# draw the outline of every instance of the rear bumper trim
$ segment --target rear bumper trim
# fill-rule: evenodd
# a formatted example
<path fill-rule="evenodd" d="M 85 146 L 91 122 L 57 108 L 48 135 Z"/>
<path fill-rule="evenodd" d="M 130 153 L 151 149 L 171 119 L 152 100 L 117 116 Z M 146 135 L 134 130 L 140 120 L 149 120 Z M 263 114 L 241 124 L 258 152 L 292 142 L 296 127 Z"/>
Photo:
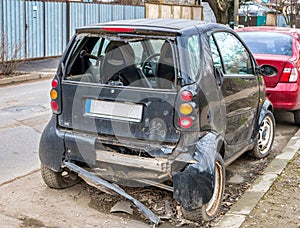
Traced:
<path fill-rule="evenodd" d="M 130 155 L 122 154 L 114 152 L 110 152 L 102 150 L 96 150 L 96 161 L 106 162 L 107 163 L 114 164 L 131 167 L 138 168 L 166 173 L 170 172 L 171 171 L 170 164 L 168 160 L 169 159 L 161 158 L 151 158 L 141 157 Z"/>
<path fill-rule="evenodd" d="M 160 223 L 160 219 L 159 216 L 155 215 L 152 211 L 140 202 L 127 193 L 122 189 L 121 188 L 106 181 L 97 176 L 74 164 L 70 162 L 64 161 L 63 165 L 67 168 L 74 172 L 78 173 L 78 175 L 83 177 L 83 179 L 86 179 L 92 183 L 101 185 L 119 194 L 127 199 L 131 201 L 138 207 L 141 212 L 147 216 L 152 223 L 156 224 L 156 225 Z"/>

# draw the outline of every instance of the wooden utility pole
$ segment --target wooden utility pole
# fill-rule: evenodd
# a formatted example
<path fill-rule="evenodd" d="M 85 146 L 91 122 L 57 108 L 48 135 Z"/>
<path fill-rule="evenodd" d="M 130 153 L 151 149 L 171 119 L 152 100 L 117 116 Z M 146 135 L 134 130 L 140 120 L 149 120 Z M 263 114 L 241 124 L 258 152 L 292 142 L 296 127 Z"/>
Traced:
<path fill-rule="evenodd" d="M 239 0 L 234 0 L 234 25 L 237 26 L 239 25 L 239 18 L 238 14 L 239 6 Z"/>

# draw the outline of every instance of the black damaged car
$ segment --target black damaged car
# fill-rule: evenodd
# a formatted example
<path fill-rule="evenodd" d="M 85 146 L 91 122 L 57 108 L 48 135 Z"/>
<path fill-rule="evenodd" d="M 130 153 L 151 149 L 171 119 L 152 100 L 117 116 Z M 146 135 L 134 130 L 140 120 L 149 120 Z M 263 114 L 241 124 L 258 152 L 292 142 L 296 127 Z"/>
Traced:
<path fill-rule="evenodd" d="M 272 111 L 272 105 L 266 97 L 261 76 L 272 76 L 277 74 L 275 67 L 266 65 L 259 67 L 249 50 L 233 30 L 225 26 L 217 24 L 207 24 L 201 21 L 169 19 L 142 19 L 104 23 L 77 29 L 75 34 L 62 57 L 50 91 L 53 116 L 41 136 L 39 152 L 43 180 L 49 187 L 60 189 L 76 184 L 82 179 L 92 185 L 107 188 L 132 201 L 153 223 L 158 224 L 161 219 L 136 199 L 126 193 L 120 186 L 154 186 L 173 192 L 173 197 L 181 206 L 185 217 L 191 220 L 211 220 L 216 216 L 221 205 L 225 184 L 225 167 L 246 151 L 256 158 L 263 158 L 270 153 L 274 137 L 275 123 Z"/>

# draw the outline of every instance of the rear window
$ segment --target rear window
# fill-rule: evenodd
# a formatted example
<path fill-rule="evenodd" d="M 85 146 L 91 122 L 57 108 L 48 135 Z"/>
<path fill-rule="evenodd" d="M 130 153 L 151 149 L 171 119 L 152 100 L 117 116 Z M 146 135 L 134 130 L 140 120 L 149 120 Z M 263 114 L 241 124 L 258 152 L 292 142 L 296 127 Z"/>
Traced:
<path fill-rule="evenodd" d="M 285 34 L 270 32 L 239 32 L 239 34 L 245 42 L 251 51 L 251 52 L 261 54 L 266 54 L 283 55 L 292 56 L 292 40 L 293 40 L 292 36 Z"/>
<path fill-rule="evenodd" d="M 172 41 L 157 37 L 153 38 L 149 37 L 140 37 L 136 36 L 130 37 L 121 37 L 93 35 L 91 34 L 81 34 L 77 36 L 73 49 L 68 58 L 65 69 L 64 75 L 64 79 L 71 81 L 105 84 L 116 86 L 128 86 L 152 88 L 165 89 L 175 89 L 176 81 L 174 50 L 174 46 Z"/>

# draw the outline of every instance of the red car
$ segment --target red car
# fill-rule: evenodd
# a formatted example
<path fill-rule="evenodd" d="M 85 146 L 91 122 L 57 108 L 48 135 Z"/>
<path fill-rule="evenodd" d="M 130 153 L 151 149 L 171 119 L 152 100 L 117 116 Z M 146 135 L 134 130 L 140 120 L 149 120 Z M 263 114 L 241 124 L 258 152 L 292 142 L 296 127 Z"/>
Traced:
<path fill-rule="evenodd" d="M 266 64 L 272 65 L 278 69 L 278 74 L 274 77 L 264 77 L 264 79 L 266 90 L 266 94 L 273 104 L 275 109 L 281 109 L 293 112 L 295 121 L 296 124 L 300 124 L 300 83 L 299 75 L 300 71 L 300 45 L 299 43 L 300 29 L 296 29 L 275 27 L 261 26 L 263 27 L 247 27 L 236 30 L 242 38 L 254 55 L 259 65 Z"/>

